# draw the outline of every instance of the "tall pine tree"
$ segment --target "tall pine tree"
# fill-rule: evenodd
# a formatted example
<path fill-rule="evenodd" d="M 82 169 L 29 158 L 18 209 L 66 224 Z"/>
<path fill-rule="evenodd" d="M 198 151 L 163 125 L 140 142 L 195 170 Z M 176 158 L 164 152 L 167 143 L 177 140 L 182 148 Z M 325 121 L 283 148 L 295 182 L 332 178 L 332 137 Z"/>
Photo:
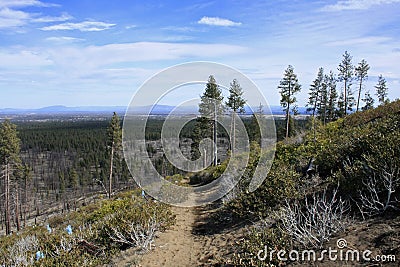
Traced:
<path fill-rule="evenodd" d="M 327 113 L 329 97 L 328 92 L 328 87 L 329 77 L 326 75 L 324 75 L 323 80 L 320 91 L 317 108 L 318 117 L 325 125 L 327 118 Z"/>
<path fill-rule="evenodd" d="M 344 52 L 342 62 L 339 64 L 338 69 L 339 72 L 338 77 L 339 81 L 343 82 L 344 83 L 343 94 L 343 109 L 340 113 L 340 114 L 347 115 L 347 111 L 352 111 L 352 107 L 354 104 L 354 99 L 352 95 L 351 87 L 351 83 L 353 79 L 353 76 L 354 68 L 352 64 L 352 56 L 346 51 Z"/>
<path fill-rule="evenodd" d="M 324 80 L 324 71 L 322 67 L 318 70 L 317 78 L 313 81 L 313 82 L 310 87 L 309 96 L 309 100 L 306 106 L 307 106 L 307 111 L 312 111 L 312 118 L 314 119 L 316 111 L 317 111 L 317 106 L 319 102 L 321 94 L 323 84 Z"/>
<path fill-rule="evenodd" d="M 332 70 L 326 77 L 327 92 L 328 98 L 326 113 L 327 120 L 330 121 L 334 120 L 336 116 L 336 105 L 338 96 L 336 88 L 336 79 L 335 75 Z"/>
<path fill-rule="evenodd" d="M 376 95 L 378 96 L 378 100 L 381 105 L 386 103 L 389 102 L 389 99 L 387 98 L 388 94 L 388 87 L 387 87 L 385 78 L 381 75 L 379 75 L 377 85 L 375 86 L 376 90 Z"/>
<path fill-rule="evenodd" d="M 284 75 L 278 87 L 281 97 L 280 103 L 285 113 L 286 127 L 286 135 L 285 133 L 286 138 L 289 137 L 290 129 L 290 113 L 297 114 L 297 108 L 296 104 L 297 100 L 295 96 L 296 93 L 300 92 L 302 86 L 298 82 L 297 76 L 294 72 L 293 66 L 289 65 L 287 69 L 285 70 Z"/>
<path fill-rule="evenodd" d="M 356 78 L 359 82 L 358 94 L 357 101 L 356 111 L 359 111 L 359 106 L 362 88 L 363 88 L 363 83 L 368 77 L 368 71 L 370 68 L 370 67 L 366 61 L 367 60 L 362 59 L 361 61 L 355 69 Z"/>
<path fill-rule="evenodd" d="M 245 112 L 244 106 L 246 102 L 243 98 L 242 95 L 243 95 L 243 91 L 239 83 L 235 78 L 230 84 L 229 94 L 230 92 L 230 94 L 226 103 L 224 104 L 231 109 L 232 118 L 231 127 L 231 149 L 233 155 L 236 142 L 235 144 L 236 130 L 236 114 Z"/>
<path fill-rule="evenodd" d="M 223 97 L 222 92 L 215 79 L 212 74 L 210 75 L 204 92 L 201 98 L 199 105 L 199 112 L 201 116 L 200 122 L 204 122 L 199 127 L 206 127 L 212 130 L 212 139 L 214 143 L 213 147 L 214 161 L 213 163 L 215 167 L 218 164 L 217 146 L 218 116 L 222 114 L 224 110 L 223 101 Z M 205 130 L 200 130 L 201 133 Z"/>

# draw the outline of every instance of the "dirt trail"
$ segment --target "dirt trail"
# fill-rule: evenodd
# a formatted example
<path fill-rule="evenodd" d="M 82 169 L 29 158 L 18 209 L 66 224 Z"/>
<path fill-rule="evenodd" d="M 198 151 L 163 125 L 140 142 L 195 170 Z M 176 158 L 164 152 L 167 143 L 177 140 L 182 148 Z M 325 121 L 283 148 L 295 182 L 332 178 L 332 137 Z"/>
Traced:
<path fill-rule="evenodd" d="M 211 226 L 208 220 L 210 215 L 217 210 L 209 207 L 195 208 L 183 208 L 173 207 L 172 210 L 176 216 L 176 224 L 170 229 L 164 232 L 160 233 L 155 241 L 155 248 L 150 252 L 144 255 L 140 256 L 133 254 L 129 255 L 129 250 L 118 257 L 111 266 L 126 266 L 155 267 L 159 266 L 172 267 L 183 267 L 188 266 L 192 267 L 203 266 L 220 266 L 219 259 L 224 258 L 231 253 L 232 244 L 242 236 L 243 228 L 232 228 L 228 231 L 218 229 L 218 224 L 212 223 Z"/>
<path fill-rule="evenodd" d="M 181 208 L 175 207 L 172 209 L 176 216 L 176 224 L 170 229 L 160 234 L 156 241 L 156 249 L 150 253 L 144 255 L 140 262 L 140 266 L 196 266 L 199 255 L 199 251 L 201 250 L 201 244 L 195 240 L 195 238 L 192 233 L 192 229 L 195 222 L 194 208 Z"/>

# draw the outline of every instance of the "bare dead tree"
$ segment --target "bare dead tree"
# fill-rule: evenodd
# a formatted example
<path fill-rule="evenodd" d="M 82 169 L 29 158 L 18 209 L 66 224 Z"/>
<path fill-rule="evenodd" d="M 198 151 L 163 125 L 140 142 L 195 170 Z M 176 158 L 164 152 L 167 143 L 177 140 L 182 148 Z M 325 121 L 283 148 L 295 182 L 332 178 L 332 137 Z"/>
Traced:
<path fill-rule="evenodd" d="M 399 210 L 400 201 L 394 194 L 400 185 L 400 167 L 396 165 L 393 159 L 389 159 L 379 168 L 375 168 L 371 176 L 367 177 L 363 180 L 364 190 L 359 190 L 360 200 L 360 205 L 362 213 L 371 216 L 379 215 L 390 209 Z M 369 162 L 369 158 L 367 158 L 367 162 Z"/>
<path fill-rule="evenodd" d="M 103 181 L 102 181 L 99 179 L 96 178 L 92 180 L 102 186 L 103 191 L 104 189 L 105 195 L 107 195 L 109 194 L 109 190 L 108 192 L 107 189 L 104 184 Z"/>
<path fill-rule="evenodd" d="M 17 241 L 16 241 L 14 245 L 8 248 L 9 262 L 12 266 L 30 266 L 34 265 L 35 253 L 39 247 L 39 243 L 38 239 L 34 236 L 25 236 L 27 237 L 23 237 Z"/>
<path fill-rule="evenodd" d="M 349 208 L 348 202 L 343 200 L 339 197 L 337 197 L 337 190 L 333 191 L 332 196 L 328 197 L 326 190 L 320 195 L 314 194 L 311 200 L 305 199 L 304 204 L 298 201 L 296 201 L 292 204 L 287 201 L 283 208 L 277 214 L 280 221 L 280 230 L 291 236 L 295 242 L 299 243 L 305 246 L 321 247 L 325 242 L 329 240 L 332 235 L 344 229 L 349 221 L 346 213 Z"/>
<path fill-rule="evenodd" d="M 150 250 L 154 242 L 156 232 L 160 229 L 160 224 L 157 220 L 156 216 L 152 216 L 144 225 L 133 222 L 131 222 L 127 228 L 123 229 L 117 226 L 112 226 L 110 231 L 107 232 L 111 240 L 118 243 L 127 245 L 131 247 L 137 248 L 139 252 L 144 252 Z"/>
<path fill-rule="evenodd" d="M 20 210 L 19 193 L 19 185 L 17 180 L 15 183 L 16 188 L 15 189 L 15 219 L 16 223 L 17 231 L 20 231 L 21 227 L 20 214 Z"/>
<path fill-rule="evenodd" d="M 7 235 L 11 233 L 11 220 L 10 201 L 10 183 L 9 166 L 7 163 L 5 166 L 5 184 L 4 182 L 5 190 L 5 215 L 6 233 Z"/>

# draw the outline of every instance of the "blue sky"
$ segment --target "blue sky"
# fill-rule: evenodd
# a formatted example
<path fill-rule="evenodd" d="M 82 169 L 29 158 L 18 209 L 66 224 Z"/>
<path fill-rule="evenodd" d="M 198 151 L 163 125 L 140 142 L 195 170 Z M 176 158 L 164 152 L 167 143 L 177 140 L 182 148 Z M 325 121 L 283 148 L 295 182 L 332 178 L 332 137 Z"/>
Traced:
<path fill-rule="evenodd" d="M 305 104 L 310 83 L 315 77 L 319 67 L 337 72 L 337 67 L 345 50 L 349 51 L 355 64 L 365 58 L 371 67 L 366 89 L 374 93 L 378 75 L 382 74 L 387 79 L 390 99 L 400 98 L 400 0 L 391 0 L 277 1 L 174 1 L 72 0 L 68 1 L 48 0 L 0 0 L 0 108 L 35 108 L 52 105 L 82 106 L 93 105 L 128 105 L 133 94 L 144 81 L 166 67 L 190 61 L 211 61 L 229 65 L 243 72 L 257 84 L 271 105 L 279 105 L 279 94 L 276 88 L 287 64 L 293 65 L 302 87 L 302 92 L 298 95 L 299 105 Z"/>

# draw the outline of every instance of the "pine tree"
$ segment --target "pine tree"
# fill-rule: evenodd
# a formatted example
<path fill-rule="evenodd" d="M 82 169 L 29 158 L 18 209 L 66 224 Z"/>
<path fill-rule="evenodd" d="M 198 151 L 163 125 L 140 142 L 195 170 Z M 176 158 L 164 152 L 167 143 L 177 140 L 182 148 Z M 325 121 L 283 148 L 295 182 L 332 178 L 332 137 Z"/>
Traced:
<path fill-rule="evenodd" d="M 9 120 L 5 120 L 2 124 L 0 128 L 0 162 L 5 170 L 4 171 L 4 177 L 5 179 L 4 184 L 5 189 L 4 193 L 5 199 L 5 213 L 6 233 L 7 235 L 11 233 L 11 222 L 10 199 L 11 177 L 16 169 L 18 168 L 21 163 L 20 154 L 20 140 L 18 137 L 18 133 L 15 125 L 10 122 Z M 17 213 L 16 216 L 20 216 Z"/>
<path fill-rule="evenodd" d="M 336 88 L 336 78 L 333 72 L 334 71 L 330 71 L 329 75 L 326 76 L 327 93 L 328 97 L 328 101 L 326 111 L 326 116 L 329 121 L 331 121 L 335 119 L 336 115 L 336 104 L 338 96 Z"/>
<path fill-rule="evenodd" d="M 222 114 L 224 110 L 223 101 L 223 97 L 222 92 L 216 82 L 215 78 L 211 75 L 210 75 L 204 92 L 202 96 L 201 95 L 201 100 L 199 104 L 199 112 L 201 116 L 204 123 L 199 127 L 206 127 L 212 130 L 212 137 L 214 144 L 213 148 L 214 160 L 214 166 L 216 166 L 218 161 L 217 152 L 217 144 L 218 116 Z"/>
<path fill-rule="evenodd" d="M 324 71 L 322 67 L 320 67 L 318 72 L 317 77 L 313 82 L 311 86 L 310 87 L 309 96 L 309 100 L 306 106 L 307 106 L 307 111 L 312 111 L 312 118 L 314 119 L 317 108 L 318 103 L 321 95 L 321 90 L 323 85 L 324 75 Z"/>
<path fill-rule="evenodd" d="M 231 109 L 232 118 L 231 129 L 231 141 L 232 139 L 231 146 L 232 154 L 234 154 L 236 132 L 236 126 L 235 122 L 237 113 L 244 113 L 245 111 L 244 106 L 246 102 L 243 98 L 242 95 L 243 95 L 243 91 L 239 83 L 235 78 L 230 84 L 229 94 L 228 101 L 224 104 Z"/>
<path fill-rule="evenodd" d="M 361 61 L 355 69 L 356 78 L 359 82 L 358 96 L 357 100 L 357 104 L 356 111 L 360 110 L 359 109 L 359 105 L 361 94 L 363 83 L 368 77 L 368 71 L 370 68 L 370 67 L 367 62 L 363 59 Z"/>
<path fill-rule="evenodd" d="M 321 114 L 321 103 L 323 91 L 324 87 L 326 92 L 326 85 L 324 85 L 324 71 L 322 67 L 320 67 L 318 71 L 317 77 L 313 82 L 310 87 L 309 97 L 309 101 L 306 106 L 308 106 L 307 111 L 311 111 L 312 109 L 312 128 L 314 135 L 314 141 L 315 139 L 316 129 L 315 120 L 316 114 L 322 115 Z"/>
<path fill-rule="evenodd" d="M 297 108 L 296 104 L 297 100 L 295 94 L 301 90 L 301 86 L 298 82 L 297 76 L 294 72 L 294 69 L 290 64 L 285 71 L 284 76 L 280 82 L 278 87 L 281 97 L 280 103 L 285 113 L 286 127 L 286 138 L 289 137 L 290 119 L 290 113 L 297 114 Z"/>
<path fill-rule="evenodd" d="M 372 109 L 374 104 L 374 100 L 371 96 L 369 92 L 369 91 L 365 93 L 365 95 L 364 99 L 361 100 L 363 100 L 365 104 L 362 108 L 363 111 L 367 110 Z"/>
<path fill-rule="evenodd" d="M 325 125 L 327 117 L 328 95 L 328 85 L 329 79 L 327 75 L 324 75 L 323 80 L 320 91 L 317 108 L 318 117 Z"/>
<path fill-rule="evenodd" d="M 119 152 L 122 146 L 122 132 L 120 124 L 120 120 L 116 112 L 114 112 L 109 126 L 107 130 L 108 142 L 108 147 L 110 151 L 110 167 L 109 180 L 109 184 L 108 193 L 110 199 L 112 195 L 112 183 L 113 173 L 114 157 L 115 153 Z"/>
<path fill-rule="evenodd" d="M 317 78 L 313 82 L 313 83 L 310 87 L 309 97 L 309 101 L 307 105 L 308 106 L 307 110 L 310 111 L 312 110 L 312 115 L 313 121 L 316 116 L 325 123 L 326 117 L 328 99 L 328 95 L 327 91 L 328 87 L 327 82 L 327 78 L 322 67 L 318 70 Z"/>
<path fill-rule="evenodd" d="M 354 68 L 352 64 L 352 57 L 346 50 L 343 55 L 343 59 L 338 68 L 339 73 L 338 76 L 339 81 L 344 82 L 343 97 L 343 106 L 344 116 L 347 115 L 347 111 L 351 111 L 354 104 L 354 99 L 352 96 L 351 88 L 351 84 L 353 77 L 353 70 Z"/>
<path fill-rule="evenodd" d="M 381 75 L 379 75 L 377 85 L 375 86 L 376 90 L 376 95 L 378 96 L 378 100 L 381 105 L 386 103 L 390 101 L 389 100 L 387 97 L 388 93 L 388 87 L 387 87 L 385 78 Z"/>

